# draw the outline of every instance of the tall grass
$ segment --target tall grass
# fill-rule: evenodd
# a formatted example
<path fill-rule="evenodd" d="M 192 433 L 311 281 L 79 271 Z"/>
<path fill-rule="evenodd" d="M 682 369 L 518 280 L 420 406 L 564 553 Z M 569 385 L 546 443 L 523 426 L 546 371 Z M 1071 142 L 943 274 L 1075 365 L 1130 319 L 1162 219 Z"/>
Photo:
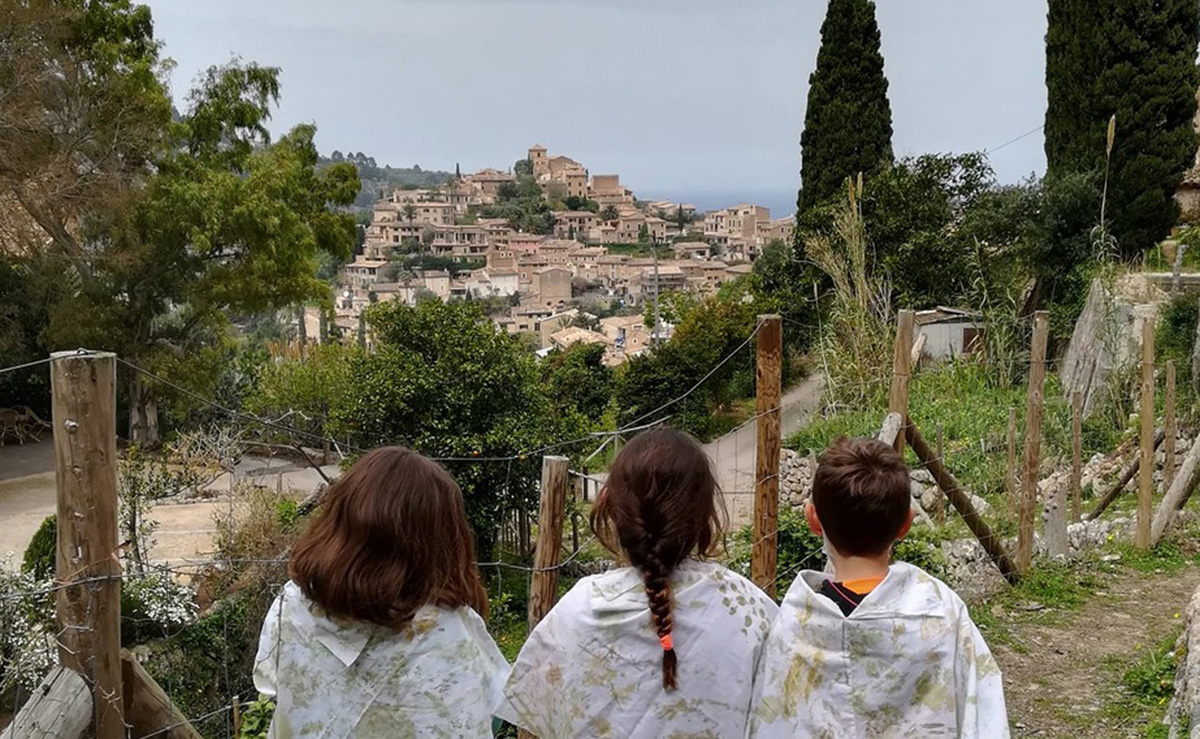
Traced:
<path fill-rule="evenodd" d="M 829 278 L 833 285 L 832 307 L 820 339 L 821 360 L 827 376 L 826 393 L 833 404 L 852 407 L 862 407 L 886 392 L 886 378 L 891 359 L 890 302 L 888 285 L 872 273 L 868 264 L 867 235 L 859 201 L 862 193 L 862 175 L 856 181 L 849 180 L 847 202 L 835 211 L 832 232 L 808 237 L 804 243 L 809 257 Z"/>

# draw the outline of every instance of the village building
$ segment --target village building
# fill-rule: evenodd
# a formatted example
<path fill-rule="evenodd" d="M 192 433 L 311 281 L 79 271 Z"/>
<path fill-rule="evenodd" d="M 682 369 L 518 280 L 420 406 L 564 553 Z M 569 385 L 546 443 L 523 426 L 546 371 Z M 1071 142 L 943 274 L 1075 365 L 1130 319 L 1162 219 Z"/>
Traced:
<path fill-rule="evenodd" d="M 934 309 L 919 311 L 915 314 L 914 346 L 922 346 L 922 356 L 940 360 L 949 360 L 982 351 L 983 327 L 983 318 L 976 313 L 940 306 Z"/>
<path fill-rule="evenodd" d="M 493 169 L 485 169 L 463 178 L 463 184 L 477 194 L 481 203 L 487 205 L 494 204 L 497 200 L 500 187 L 506 183 L 515 182 L 515 176 L 509 173 Z"/>
<path fill-rule="evenodd" d="M 482 299 L 500 297 L 508 297 L 519 293 L 519 284 L 518 273 L 513 269 L 498 269 L 487 268 L 473 271 L 463 282 L 467 294 L 473 297 Z"/>
<path fill-rule="evenodd" d="M 611 344 L 610 340 L 603 334 L 576 326 L 572 326 L 553 334 L 550 338 L 552 347 L 563 350 L 580 343 L 589 344 L 599 344 L 607 347 Z"/>
<path fill-rule="evenodd" d="M 563 306 L 571 300 L 571 282 L 572 274 L 570 269 L 564 266 L 547 266 L 534 271 L 531 280 L 533 294 L 538 305 L 549 307 Z"/>
<path fill-rule="evenodd" d="M 596 201 L 603 208 L 608 206 L 633 205 L 634 199 L 632 192 L 623 187 L 620 183 L 619 175 L 612 174 L 608 175 L 596 175 L 592 177 L 588 195 L 590 199 Z"/>
<path fill-rule="evenodd" d="M 573 308 L 555 313 L 542 319 L 538 327 L 539 347 L 546 348 L 552 345 L 551 339 L 552 335 L 569 327 L 582 315 L 587 315 L 578 309 Z"/>
<path fill-rule="evenodd" d="M 566 211 L 555 214 L 554 234 L 557 238 L 575 240 L 588 238 L 591 230 L 601 223 L 598 215 L 589 211 Z"/>

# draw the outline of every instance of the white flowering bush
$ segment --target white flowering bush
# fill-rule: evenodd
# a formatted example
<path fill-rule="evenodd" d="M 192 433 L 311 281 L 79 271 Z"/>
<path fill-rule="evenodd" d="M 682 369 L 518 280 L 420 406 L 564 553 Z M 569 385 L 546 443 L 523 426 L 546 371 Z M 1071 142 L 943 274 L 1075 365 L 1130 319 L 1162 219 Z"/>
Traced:
<path fill-rule="evenodd" d="M 136 627 L 137 632 L 142 634 L 165 633 L 174 631 L 191 622 L 198 615 L 193 590 L 188 586 L 178 581 L 167 571 L 152 570 L 141 576 L 130 578 L 124 582 L 122 593 L 123 620 Z M 132 640 L 140 641 L 136 636 Z"/>
<path fill-rule="evenodd" d="M 56 657 L 53 640 L 54 618 L 54 598 L 51 581 L 38 579 L 32 574 L 18 571 L 9 557 L 0 562 L 0 696 L 6 695 L 18 688 L 25 691 L 34 689 L 53 665 Z"/>

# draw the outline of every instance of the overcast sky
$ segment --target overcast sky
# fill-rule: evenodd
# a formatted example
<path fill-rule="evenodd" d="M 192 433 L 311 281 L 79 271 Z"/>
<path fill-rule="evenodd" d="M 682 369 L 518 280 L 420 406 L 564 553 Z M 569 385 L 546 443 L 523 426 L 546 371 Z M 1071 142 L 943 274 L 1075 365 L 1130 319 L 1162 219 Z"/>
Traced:
<path fill-rule="evenodd" d="M 798 183 L 799 135 L 826 2 L 817 0 L 149 0 L 166 54 L 177 62 L 172 91 L 180 101 L 201 69 L 236 57 L 282 67 L 282 101 L 273 126 L 278 131 L 302 121 L 316 122 L 321 151 L 362 150 L 382 163 L 443 169 L 508 168 L 534 141 L 581 161 L 594 173 L 616 173 L 641 197 L 702 197 L 705 192 L 787 201 Z M 898 155 L 993 149 L 1041 125 L 1045 109 L 1044 62 L 1045 0 L 878 0 Z M 992 154 L 992 162 L 1000 181 L 1016 181 L 1045 167 L 1039 131 Z"/>

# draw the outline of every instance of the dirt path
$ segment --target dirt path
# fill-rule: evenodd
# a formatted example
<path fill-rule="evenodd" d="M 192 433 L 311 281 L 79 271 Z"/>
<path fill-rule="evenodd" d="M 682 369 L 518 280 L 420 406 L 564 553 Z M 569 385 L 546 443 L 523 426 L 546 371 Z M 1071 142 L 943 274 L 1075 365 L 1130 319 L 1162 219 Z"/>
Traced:
<path fill-rule="evenodd" d="M 1175 632 L 1179 623 L 1178 616 L 1200 583 L 1200 567 L 1190 564 L 1177 571 L 1165 574 L 1144 574 L 1124 569 L 1102 575 L 1099 587 L 1079 610 L 1059 613 L 1048 619 L 1022 618 L 1008 625 L 1010 635 L 1006 642 L 991 645 L 1004 675 L 1007 702 L 1014 737 L 1117 739 L 1145 736 L 1147 726 L 1105 710 L 1120 698 L 1119 681 L 1126 667 Z"/>

